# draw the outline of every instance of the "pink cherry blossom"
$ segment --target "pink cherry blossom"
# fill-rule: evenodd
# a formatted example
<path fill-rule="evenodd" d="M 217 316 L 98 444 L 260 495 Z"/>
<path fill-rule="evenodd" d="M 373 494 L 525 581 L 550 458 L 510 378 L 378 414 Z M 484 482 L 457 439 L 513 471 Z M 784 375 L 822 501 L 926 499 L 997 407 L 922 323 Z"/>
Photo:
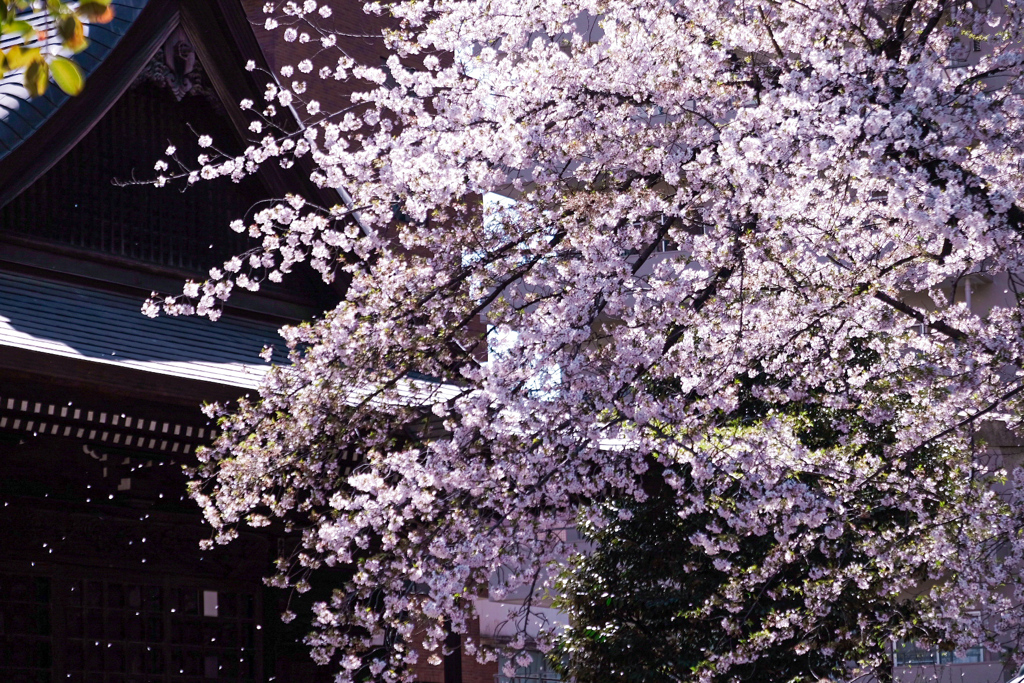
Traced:
<path fill-rule="evenodd" d="M 303 588 L 322 566 L 351 566 L 352 578 L 316 607 L 310 644 L 319 661 L 342 660 L 338 680 L 410 681 L 418 650 L 438 651 L 447 625 L 465 633 L 477 596 L 525 590 L 524 623 L 573 550 L 562 531 L 582 517 L 599 522 L 603 500 L 646 497 L 644 482 L 659 476 L 675 487 L 684 516 L 715 510 L 719 521 L 691 538 L 729 578 L 709 601 L 737 606 L 784 567 L 802 567 L 801 605 L 765 624 L 763 635 L 727 652 L 711 652 L 696 681 L 722 680 L 794 633 L 812 634 L 839 594 L 856 589 L 866 605 L 846 631 L 800 644 L 828 650 L 875 625 L 944 642 L 1018 652 L 1024 635 L 1024 484 L 1013 450 L 1022 412 L 1024 347 L 1020 304 L 1024 222 L 1024 10 L 1016 0 L 980 5 L 942 0 L 769 1 L 523 0 L 411 0 L 367 6 L 393 17 L 386 64 L 358 64 L 344 51 L 348 37 L 322 21 L 330 2 L 267 19 L 319 37 L 318 80 L 358 84 L 349 108 L 331 112 L 314 95 L 268 83 L 266 99 L 310 114 L 299 133 L 283 131 L 245 102 L 258 134 L 242 158 L 212 160 L 200 173 L 236 177 L 309 155 L 315 184 L 338 191 L 335 207 L 291 197 L 261 206 L 241 224 L 263 247 L 147 310 L 216 316 L 235 283 L 251 290 L 307 262 L 327 280 L 347 281 L 345 300 L 314 322 L 285 330 L 292 364 L 272 370 L 256 398 L 213 410 L 224 430 L 193 475 L 191 492 L 223 543 L 245 525 L 279 520 L 302 538 L 271 584 Z M 774 538 L 763 564 L 749 568 L 731 562 L 738 538 Z M 806 438 L 810 414 L 833 435 L 824 443 Z M 885 662 L 867 657 L 851 663 L 850 678 Z M 916 626 L 893 616 L 899 604 L 912 606 Z M 899 524 L 863 524 L 883 509 Z M 516 201 L 480 203 L 491 192 Z"/>

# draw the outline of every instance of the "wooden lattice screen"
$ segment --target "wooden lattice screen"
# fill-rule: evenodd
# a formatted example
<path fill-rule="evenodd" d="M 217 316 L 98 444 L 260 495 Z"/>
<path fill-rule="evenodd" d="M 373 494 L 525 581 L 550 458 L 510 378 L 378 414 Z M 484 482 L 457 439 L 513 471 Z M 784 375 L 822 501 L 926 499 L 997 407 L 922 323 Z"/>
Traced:
<path fill-rule="evenodd" d="M 204 95 L 188 95 L 178 102 L 170 90 L 151 83 L 140 83 L 130 88 L 86 137 L 50 171 L 0 211 L 0 234 L 171 268 L 198 273 L 245 249 L 247 239 L 228 230 L 229 221 L 245 216 L 259 197 L 267 196 L 258 179 L 250 178 L 236 184 L 225 178 L 195 184 L 183 192 L 178 188 L 145 186 L 117 187 L 111 181 L 155 178 L 154 164 L 173 143 L 182 159 L 195 166 L 200 151 L 188 124 L 198 133 L 211 135 L 217 142 L 227 143 L 226 153 L 238 153 L 228 123 Z"/>

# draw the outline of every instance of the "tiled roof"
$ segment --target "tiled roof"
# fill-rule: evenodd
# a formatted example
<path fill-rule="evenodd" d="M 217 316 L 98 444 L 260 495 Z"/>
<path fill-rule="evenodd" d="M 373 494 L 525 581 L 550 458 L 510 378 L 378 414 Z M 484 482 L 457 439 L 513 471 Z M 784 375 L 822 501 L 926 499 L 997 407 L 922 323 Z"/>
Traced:
<path fill-rule="evenodd" d="M 257 356 L 265 344 L 283 350 L 284 345 L 275 325 L 225 316 L 216 322 L 194 317 L 162 317 L 151 319 L 141 314 L 142 297 L 108 292 L 16 274 L 0 272 L 0 354 L 5 346 L 165 375 L 249 389 L 254 388 L 269 366 Z"/>
<path fill-rule="evenodd" d="M 30 98 L 22 83 L 22 69 L 7 73 L 0 80 L 0 161 L 28 138 L 70 98 L 52 83 L 43 96 L 34 99 Z M 144 8 L 148 0 L 113 0 L 111 4 L 115 13 L 115 19 L 107 24 L 87 24 L 85 30 L 90 43 L 87 49 L 73 58 L 83 70 L 88 78 L 111 52 Z M 49 20 L 46 11 L 29 14 L 26 19 L 40 28 L 46 27 Z M 4 50 L 21 42 L 21 36 L 7 34 L 0 43 Z M 50 44 L 59 47 L 59 40 L 54 30 L 49 30 Z"/>

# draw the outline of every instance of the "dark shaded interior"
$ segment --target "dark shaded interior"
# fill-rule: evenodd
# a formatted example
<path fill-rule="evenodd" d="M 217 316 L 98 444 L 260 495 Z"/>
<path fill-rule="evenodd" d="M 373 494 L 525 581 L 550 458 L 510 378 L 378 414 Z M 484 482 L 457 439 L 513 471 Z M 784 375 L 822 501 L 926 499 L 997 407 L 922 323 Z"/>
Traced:
<path fill-rule="evenodd" d="M 256 201 L 269 195 L 257 177 L 248 177 L 236 184 L 228 178 L 199 182 L 182 190 L 182 184 L 160 188 L 144 185 L 116 186 L 113 181 L 151 180 L 158 175 L 153 166 L 170 144 L 176 145 L 179 158 L 194 169 L 202 152 L 197 143 L 195 134 L 210 135 L 219 149 L 231 155 L 239 152 L 237 137 L 209 97 L 189 94 L 177 101 L 171 90 L 146 81 L 133 85 L 85 137 L 67 155 L 21 195 L 0 210 L 0 225 L 5 233 L 118 258 L 193 272 L 204 271 L 247 249 L 248 237 L 230 231 L 229 222 L 247 215 Z"/>

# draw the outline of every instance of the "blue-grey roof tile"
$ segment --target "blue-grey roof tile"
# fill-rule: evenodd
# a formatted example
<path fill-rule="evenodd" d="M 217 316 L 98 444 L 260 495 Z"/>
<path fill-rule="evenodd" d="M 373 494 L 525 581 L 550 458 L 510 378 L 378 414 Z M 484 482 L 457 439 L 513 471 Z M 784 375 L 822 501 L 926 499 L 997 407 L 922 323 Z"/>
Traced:
<path fill-rule="evenodd" d="M 163 317 L 152 319 L 141 314 L 142 298 L 108 292 L 11 273 L 0 273 L 0 353 L 4 346 L 184 378 L 243 388 L 254 388 L 269 366 L 257 356 L 265 345 L 285 348 L 276 325 L 226 316 L 216 322 L 194 317 Z"/>

